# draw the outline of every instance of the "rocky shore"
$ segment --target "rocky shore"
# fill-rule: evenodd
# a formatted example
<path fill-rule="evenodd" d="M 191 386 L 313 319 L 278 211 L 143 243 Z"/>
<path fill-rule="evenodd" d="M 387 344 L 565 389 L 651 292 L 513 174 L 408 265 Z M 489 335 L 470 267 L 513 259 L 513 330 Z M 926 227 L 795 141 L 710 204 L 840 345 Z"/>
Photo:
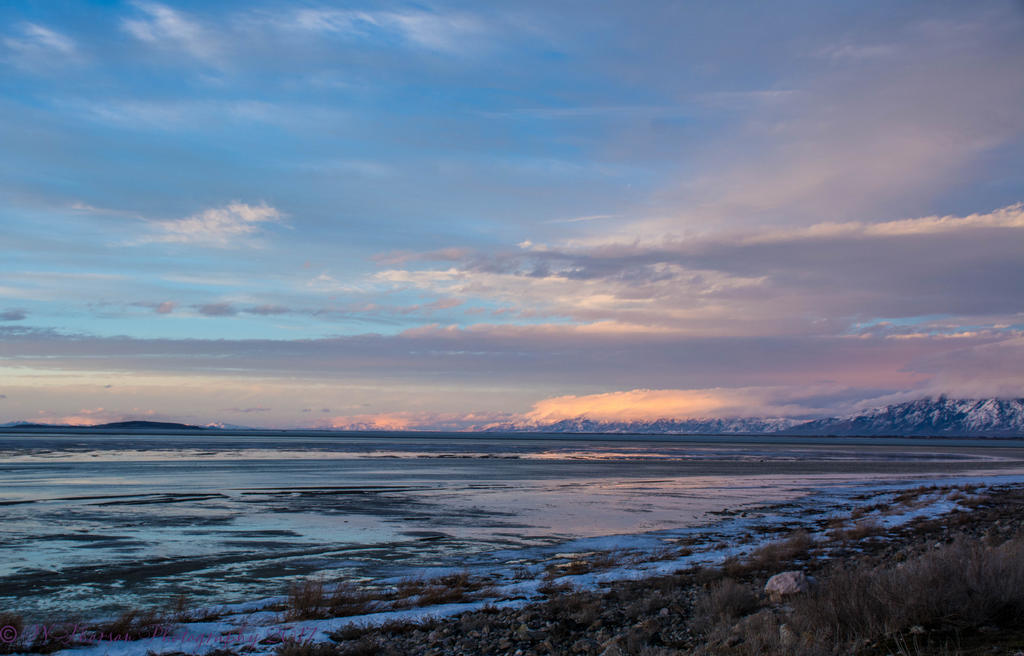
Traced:
<path fill-rule="evenodd" d="M 604 656 L 694 654 L 1020 654 L 1024 646 L 1024 487 L 993 488 L 978 496 L 964 495 L 962 507 L 944 516 L 915 521 L 891 531 L 853 517 L 819 526 L 826 538 L 812 540 L 802 531 L 714 568 L 693 568 L 666 576 L 614 583 L 594 592 L 553 585 L 544 590 L 546 600 L 513 609 L 484 608 L 452 618 L 417 624 L 395 622 L 375 627 L 350 626 L 331 634 L 333 642 L 311 644 L 285 640 L 276 650 L 280 656 L 371 655 L 488 655 L 535 656 L 555 654 Z M 783 572 L 798 572 L 794 594 L 766 594 L 764 587 L 769 578 Z"/>

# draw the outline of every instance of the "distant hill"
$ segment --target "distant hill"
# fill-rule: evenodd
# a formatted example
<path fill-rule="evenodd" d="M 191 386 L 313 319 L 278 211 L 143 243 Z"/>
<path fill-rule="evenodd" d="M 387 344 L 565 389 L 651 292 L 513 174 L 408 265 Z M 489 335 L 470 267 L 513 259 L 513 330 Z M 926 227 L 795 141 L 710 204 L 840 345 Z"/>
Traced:
<path fill-rule="evenodd" d="M 605 422 L 582 417 L 545 424 L 501 424 L 488 427 L 487 431 L 517 432 L 669 434 L 776 434 L 822 436 L 945 436 L 1024 437 L 1024 399 L 953 400 L 942 397 L 933 400 L 925 399 L 893 405 L 851 416 L 805 421 L 782 418 L 660 419 L 651 421 Z"/>
<path fill-rule="evenodd" d="M 33 429 L 86 431 L 95 430 L 160 430 L 164 431 L 197 430 L 207 430 L 203 427 L 172 422 L 136 421 L 125 421 L 87 426 L 76 426 L 22 422 L 16 422 L 3 425 L 0 429 L 13 429 L 18 430 Z"/>
<path fill-rule="evenodd" d="M 121 429 L 144 430 L 204 430 L 204 428 L 199 426 L 170 422 L 136 421 L 122 421 L 97 425 L 92 428 L 101 429 Z"/>

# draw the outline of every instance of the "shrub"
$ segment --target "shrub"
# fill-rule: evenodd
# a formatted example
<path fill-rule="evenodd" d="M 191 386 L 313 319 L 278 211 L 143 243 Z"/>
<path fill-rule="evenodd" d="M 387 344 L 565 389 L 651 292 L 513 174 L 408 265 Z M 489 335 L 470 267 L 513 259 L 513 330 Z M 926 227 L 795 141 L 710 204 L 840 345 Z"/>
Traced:
<path fill-rule="evenodd" d="M 694 621 L 697 627 L 707 631 L 714 625 L 722 623 L 732 624 L 737 619 L 753 611 L 758 605 L 758 596 L 750 586 L 741 584 L 730 578 L 725 578 L 715 584 L 706 592 L 696 600 L 694 608 Z"/>
<path fill-rule="evenodd" d="M 1006 626 L 1024 623 L 1024 541 L 1016 540 L 992 547 L 959 539 L 898 566 L 875 568 L 838 568 L 826 575 L 822 584 L 806 596 L 794 602 L 794 623 L 804 630 L 826 639 L 846 641 L 862 637 L 875 638 L 894 634 L 915 625 L 952 630 L 961 630 L 986 625 Z"/>

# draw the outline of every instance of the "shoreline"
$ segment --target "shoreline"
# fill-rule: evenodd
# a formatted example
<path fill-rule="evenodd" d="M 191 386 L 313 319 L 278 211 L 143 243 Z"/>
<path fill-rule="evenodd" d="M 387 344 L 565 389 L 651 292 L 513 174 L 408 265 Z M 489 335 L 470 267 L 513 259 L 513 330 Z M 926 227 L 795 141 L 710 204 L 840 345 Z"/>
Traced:
<path fill-rule="evenodd" d="M 109 636 L 124 635 L 132 640 L 79 640 L 73 652 L 84 655 L 106 653 L 133 655 L 173 653 L 168 647 L 175 639 L 183 646 L 189 637 L 206 636 L 211 639 L 196 640 L 187 653 L 250 654 L 314 654 L 376 653 L 351 651 L 359 645 L 376 641 L 378 653 L 513 653 L 525 647 L 491 650 L 503 640 L 447 651 L 445 640 L 466 640 L 455 627 L 478 623 L 500 633 L 507 618 L 536 614 L 539 608 L 567 599 L 603 600 L 609 595 L 620 595 L 633 586 L 656 586 L 716 567 L 738 571 L 738 564 L 767 550 L 780 568 L 789 550 L 815 554 L 814 563 L 846 558 L 850 539 L 856 535 L 857 550 L 904 543 L 910 534 L 942 518 L 972 526 L 983 521 L 976 513 L 984 497 L 1024 499 L 1024 480 L 996 486 L 959 477 L 962 482 L 940 488 L 891 485 L 866 486 L 855 494 L 832 494 L 827 489 L 814 496 L 759 507 L 720 511 L 711 525 L 636 535 L 584 539 L 556 545 L 535 555 L 535 562 L 510 562 L 505 571 L 433 570 L 415 578 L 380 580 L 365 588 L 321 586 L 294 586 L 290 596 L 191 611 L 183 599 L 177 616 L 152 611 L 101 623 L 82 623 L 83 627 L 107 628 Z M 422 644 L 425 626 L 441 627 L 430 641 L 438 645 L 421 651 L 387 652 L 388 644 L 406 644 L 400 636 L 409 634 Z M 38 652 L 72 646 L 22 643 L 25 652 Z M 534 653 L 603 654 L 581 644 L 576 651 L 541 650 Z M 528 629 L 513 636 L 512 645 L 533 644 L 528 621 Z M 687 594 L 697 594 L 691 580 Z M 420 629 L 409 621 L 425 622 Z M 12 642 L 1 653 L 11 653 Z"/>
<path fill-rule="evenodd" d="M 190 439 L 154 444 L 142 439 L 82 439 L 70 453 L 52 440 L 30 441 L 7 454 L 9 477 L 3 486 L 7 521 L 15 534 L 0 547 L 4 560 L 0 608 L 24 613 L 27 621 L 112 616 L 126 608 L 163 606 L 184 592 L 194 607 L 284 595 L 290 581 L 309 575 L 375 583 L 394 577 L 440 576 L 451 567 L 492 570 L 509 558 L 534 562 L 552 557 L 552 548 L 585 551 L 619 548 L 635 551 L 663 549 L 666 542 L 724 518 L 716 512 L 742 504 L 761 504 L 836 491 L 834 496 L 857 494 L 862 490 L 986 478 L 990 481 L 1024 480 L 1024 450 L 1003 444 L 945 448 L 936 441 L 912 447 L 894 445 L 866 448 L 841 442 L 818 446 L 721 444 L 612 443 L 519 441 L 514 448 L 489 441 L 425 441 L 311 440 L 271 449 L 267 439 L 245 441 L 223 438 L 197 445 Z M 508 586 L 514 579 L 507 571 L 494 580 Z"/>

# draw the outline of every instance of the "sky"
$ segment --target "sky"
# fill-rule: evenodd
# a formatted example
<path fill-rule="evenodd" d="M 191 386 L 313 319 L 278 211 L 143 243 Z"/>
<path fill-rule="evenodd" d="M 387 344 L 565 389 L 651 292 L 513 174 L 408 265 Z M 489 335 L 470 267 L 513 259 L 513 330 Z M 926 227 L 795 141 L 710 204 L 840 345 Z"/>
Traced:
<path fill-rule="evenodd" d="M 15 0 L 0 4 L 0 419 L 82 424 L 143 419 L 274 427 L 464 429 L 508 422 L 531 425 L 580 416 L 601 420 L 753 416 L 812 418 L 940 394 L 969 398 L 1024 396 L 1024 4 L 1018 1 L 940 2 L 538 2 L 154 2 Z"/>

